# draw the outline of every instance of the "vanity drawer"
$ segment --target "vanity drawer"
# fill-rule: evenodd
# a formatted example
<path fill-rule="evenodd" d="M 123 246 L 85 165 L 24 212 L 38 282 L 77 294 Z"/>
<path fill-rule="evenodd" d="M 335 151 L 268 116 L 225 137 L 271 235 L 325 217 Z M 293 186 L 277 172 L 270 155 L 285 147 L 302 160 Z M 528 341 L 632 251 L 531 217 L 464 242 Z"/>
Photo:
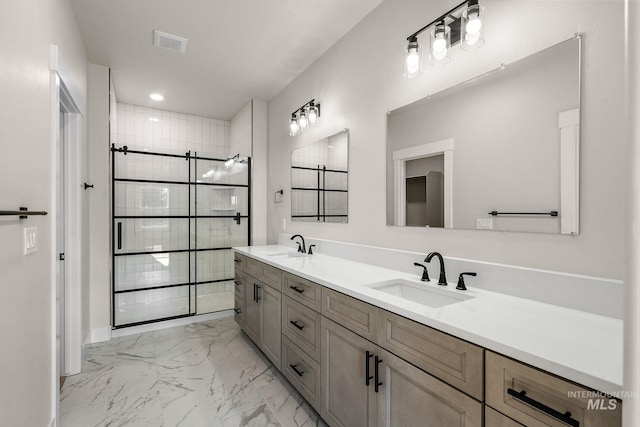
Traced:
<path fill-rule="evenodd" d="M 320 388 L 320 365 L 285 336 L 282 338 L 282 371 L 284 375 L 294 386 L 313 408 L 319 411 Z"/>
<path fill-rule="evenodd" d="M 282 301 L 282 333 L 314 359 L 320 361 L 320 314 L 284 295 Z"/>
<path fill-rule="evenodd" d="M 378 308 L 369 304 L 327 288 L 323 286 L 322 291 L 322 314 L 333 321 L 371 341 L 376 342 Z"/>
<path fill-rule="evenodd" d="M 248 280 L 246 275 L 240 270 L 236 269 L 235 273 L 234 282 L 234 293 L 236 300 L 237 298 L 244 299 L 245 297 L 244 295 L 245 291 L 245 282 Z"/>
<path fill-rule="evenodd" d="M 250 257 L 244 257 L 243 267 L 246 273 L 261 281 L 279 291 L 281 291 L 281 270 L 256 260 Z"/>
<path fill-rule="evenodd" d="M 378 337 L 377 344 L 404 359 L 423 370 L 479 400 L 483 401 L 483 349 L 475 345 L 387 311 L 380 309 L 378 315 Z"/>
<path fill-rule="evenodd" d="M 572 424 L 568 419 L 564 422 L 559 419 L 569 411 L 571 420 L 575 420 L 581 427 L 619 427 L 622 422 L 622 403 L 616 399 L 602 398 L 591 390 L 500 355 L 487 351 L 486 356 L 486 403 L 511 418 L 527 426 L 533 427 L 544 426 L 564 427 Z"/>
<path fill-rule="evenodd" d="M 489 407 L 485 405 L 485 427 L 523 427 L 523 425 L 511 419 Z"/>
<path fill-rule="evenodd" d="M 321 311 L 322 302 L 321 291 L 322 287 L 318 284 L 291 274 L 286 272 L 282 272 L 282 293 L 318 312 Z"/>

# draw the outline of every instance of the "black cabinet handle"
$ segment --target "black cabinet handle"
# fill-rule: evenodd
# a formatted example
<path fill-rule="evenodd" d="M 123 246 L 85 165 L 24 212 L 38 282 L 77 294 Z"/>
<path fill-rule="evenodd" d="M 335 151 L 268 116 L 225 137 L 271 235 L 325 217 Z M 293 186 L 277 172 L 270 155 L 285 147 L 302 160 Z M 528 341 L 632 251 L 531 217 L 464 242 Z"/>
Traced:
<path fill-rule="evenodd" d="M 289 365 L 293 371 L 301 377 L 303 376 L 304 372 L 297 369 L 297 364 L 291 364 Z"/>
<path fill-rule="evenodd" d="M 253 298 L 254 302 L 257 302 L 257 286 L 254 282 L 253 286 L 254 290 L 253 291 Z"/>
<path fill-rule="evenodd" d="M 122 224 L 123 223 L 119 222 L 117 224 L 117 248 L 118 250 L 122 249 Z"/>
<path fill-rule="evenodd" d="M 516 399 L 537 409 L 556 419 L 573 427 L 579 427 L 580 423 L 576 420 L 571 417 L 571 412 L 565 412 L 564 414 L 550 407 L 527 396 L 525 390 L 518 392 L 511 388 L 508 388 L 507 393 L 512 396 Z"/>
<path fill-rule="evenodd" d="M 234 259 L 235 264 L 236 263 L 240 263 L 242 261 L 239 259 Z"/>
<path fill-rule="evenodd" d="M 240 314 L 241 312 L 241 310 L 237 308 L 234 308 L 234 310 L 236 314 Z"/>
<path fill-rule="evenodd" d="M 304 325 L 300 325 L 299 326 L 298 321 L 290 321 L 290 325 L 291 324 L 297 328 L 297 329 L 302 330 L 304 329 Z"/>
<path fill-rule="evenodd" d="M 381 358 L 380 360 L 378 356 L 375 356 L 375 377 L 374 390 L 377 394 L 378 393 L 380 384 L 381 385 L 383 385 L 383 383 L 379 381 L 379 364 L 383 362 Z"/>
<path fill-rule="evenodd" d="M 259 291 L 261 287 L 261 285 L 255 284 L 256 288 L 256 300 L 254 301 L 259 302 L 260 300 L 260 295 Z"/>
<path fill-rule="evenodd" d="M 365 375 L 366 379 L 365 384 L 368 387 L 370 384 L 370 380 L 374 378 L 370 374 L 370 365 L 369 360 L 374 356 L 368 351 L 366 351 L 365 358 Z"/>
<path fill-rule="evenodd" d="M 235 280 L 234 282 L 236 286 L 238 286 L 242 285 L 242 282 L 238 280 Z"/>
<path fill-rule="evenodd" d="M 296 286 L 290 286 L 290 288 L 297 292 L 301 294 L 306 290 L 302 289 L 301 289 Z"/>

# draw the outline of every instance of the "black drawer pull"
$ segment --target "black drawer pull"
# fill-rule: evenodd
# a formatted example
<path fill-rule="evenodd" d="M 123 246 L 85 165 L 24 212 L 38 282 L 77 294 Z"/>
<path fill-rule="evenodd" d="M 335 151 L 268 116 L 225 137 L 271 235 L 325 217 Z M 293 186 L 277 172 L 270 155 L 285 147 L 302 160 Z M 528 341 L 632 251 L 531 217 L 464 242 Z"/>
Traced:
<path fill-rule="evenodd" d="M 236 286 L 238 286 L 242 285 L 242 282 L 238 280 L 235 280 L 234 282 Z"/>
<path fill-rule="evenodd" d="M 580 423 L 576 420 L 571 417 L 571 412 L 565 412 L 564 414 L 550 407 L 527 396 L 525 390 L 518 392 L 511 388 L 507 388 L 507 393 L 517 399 L 545 413 L 550 416 L 555 418 L 562 422 L 567 424 L 573 427 L 579 427 Z"/>
<path fill-rule="evenodd" d="M 255 301 L 258 302 L 260 301 L 260 295 L 259 291 L 261 287 L 261 285 L 255 284 L 254 285 L 256 289 L 255 292 Z"/>
<path fill-rule="evenodd" d="M 294 286 L 289 286 L 291 289 L 301 294 L 306 290 L 303 289 L 298 288 L 300 287 Z"/>
<path fill-rule="evenodd" d="M 117 249 L 120 250 L 122 249 L 122 222 L 118 222 L 117 225 Z"/>
<path fill-rule="evenodd" d="M 236 263 L 240 263 L 242 261 L 239 259 L 234 259 L 235 264 Z"/>
<path fill-rule="evenodd" d="M 378 393 L 380 384 L 381 385 L 383 385 L 383 383 L 379 381 L 379 364 L 383 361 L 377 357 L 379 356 L 375 356 L 375 377 L 374 390 L 377 394 Z"/>
<path fill-rule="evenodd" d="M 298 329 L 302 331 L 303 330 L 305 326 L 304 325 L 300 325 L 299 326 L 298 321 L 290 321 L 290 325 L 291 324 L 297 328 Z"/>
<path fill-rule="evenodd" d="M 295 373 L 302 377 L 305 372 L 297 369 L 297 364 L 290 364 L 291 369 L 295 371 Z"/>
<path fill-rule="evenodd" d="M 368 387 L 370 384 L 370 380 L 374 378 L 370 374 L 370 367 L 369 360 L 374 356 L 368 351 L 366 351 L 365 358 L 365 375 L 366 379 L 365 384 Z"/>
<path fill-rule="evenodd" d="M 242 311 L 240 309 L 236 308 L 234 308 L 234 310 L 236 314 L 240 314 Z"/>

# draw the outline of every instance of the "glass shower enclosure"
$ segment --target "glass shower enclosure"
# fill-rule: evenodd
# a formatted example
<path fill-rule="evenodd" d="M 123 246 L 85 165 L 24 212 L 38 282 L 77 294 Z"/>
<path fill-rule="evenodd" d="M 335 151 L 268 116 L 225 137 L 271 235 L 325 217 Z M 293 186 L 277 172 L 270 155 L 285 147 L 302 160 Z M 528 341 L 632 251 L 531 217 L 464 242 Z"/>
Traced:
<path fill-rule="evenodd" d="M 112 319 L 114 328 L 119 328 L 232 309 L 234 305 L 233 282 L 233 256 L 231 247 L 250 245 L 250 194 L 251 159 L 223 159 L 200 157 L 195 153 L 176 154 L 134 150 L 113 145 L 112 149 Z"/>

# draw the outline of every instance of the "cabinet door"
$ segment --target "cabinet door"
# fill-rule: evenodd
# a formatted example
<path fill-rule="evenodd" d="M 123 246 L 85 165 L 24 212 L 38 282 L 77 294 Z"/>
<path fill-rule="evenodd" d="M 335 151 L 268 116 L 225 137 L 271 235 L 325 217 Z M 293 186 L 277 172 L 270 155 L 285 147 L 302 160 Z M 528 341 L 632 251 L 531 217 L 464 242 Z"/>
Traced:
<path fill-rule="evenodd" d="M 445 427 L 482 427 L 482 404 L 445 383 L 426 373 L 400 358 L 378 347 L 377 353 L 378 357 L 382 362 L 379 367 L 379 381 L 383 383 L 379 386 L 378 401 L 378 426 L 391 427 L 404 426 Z"/>
<path fill-rule="evenodd" d="M 262 285 L 257 281 L 247 275 L 244 283 L 245 289 L 244 293 L 245 297 L 244 301 L 245 307 L 244 325 L 243 330 L 256 345 L 260 346 L 260 304 L 256 297 L 258 289 L 257 286 Z"/>
<path fill-rule="evenodd" d="M 282 331 L 281 326 L 281 292 L 274 289 L 270 286 L 262 285 L 258 290 L 257 294 L 259 299 L 260 309 L 261 337 L 259 346 L 262 350 L 272 362 L 278 370 L 281 370 L 281 335 Z"/>
<path fill-rule="evenodd" d="M 375 345 L 352 332 L 322 316 L 321 323 L 322 342 L 321 347 L 321 416 L 332 426 L 356 427 L 361 426 L 375 426 L 377 399 L 374 389 L 374 377 L 370 380 L 367 387 L 367 371 L 372 378 L 375 371 L 374 363 Z M 367 360 L 367 352 L 372 356 Z"/>

